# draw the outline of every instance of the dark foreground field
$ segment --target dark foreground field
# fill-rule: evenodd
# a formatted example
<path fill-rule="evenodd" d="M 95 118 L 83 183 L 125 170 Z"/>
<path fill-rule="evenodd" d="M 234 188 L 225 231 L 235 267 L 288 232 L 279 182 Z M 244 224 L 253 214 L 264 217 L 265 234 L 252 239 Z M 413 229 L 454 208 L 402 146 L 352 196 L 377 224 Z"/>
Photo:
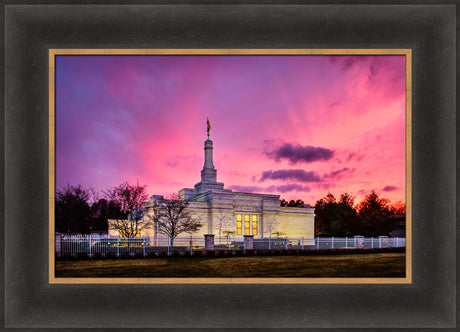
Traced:
<path fill-rule="evenodd" d="M 378 278 L 397 277 L 405 277 L 405 253 L 384 253 L 380 254 L 360 254 L 309 256 L 262 256 L 221 258 L 217 257 L 182 257 L 131 259 L 79 260 L 56 261 L 56 277 L 86 277 L 91 278 L 142 277 L 175 278 L 179 277 L 200 278 L 225 278 L 229 277 L 238 278 L 325 277 L 331 278 L 340 277 L 374 277 Z"/>

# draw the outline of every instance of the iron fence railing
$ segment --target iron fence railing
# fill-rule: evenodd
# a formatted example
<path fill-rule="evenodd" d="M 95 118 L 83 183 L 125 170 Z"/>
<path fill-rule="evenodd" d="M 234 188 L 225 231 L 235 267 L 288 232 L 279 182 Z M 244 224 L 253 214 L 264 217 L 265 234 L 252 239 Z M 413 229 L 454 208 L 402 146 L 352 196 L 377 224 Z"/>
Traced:
<path fill-rule="evenodd" d="M 153 254 L 180 252 L 186 254 L 205 250 L 205 239 L 201 237 L 183 237 L 171 239 L 166 237 L 153 238 L 123 238 L 85 235 L 73 236 L 58 235 L 56 239 L 56 252 L 58 256 L 72 256 L 87 255 L 115 256 L 136 255 L 145 256 Z M 361 237 L 318 237 L 313 239 L 299 238 L 275 237 L 277 238 L 253 238 L 253 250 L 284 250 L 293 249 L 310 250 L 315 249 L 380 248 L 405 247 L 407 239 L 399 237 L 394 238 L 382 237 L 365 238 Z M 214 245 L 214 250 L 245 250 L 244 238 L 235 237 L 215 238 Z"/>

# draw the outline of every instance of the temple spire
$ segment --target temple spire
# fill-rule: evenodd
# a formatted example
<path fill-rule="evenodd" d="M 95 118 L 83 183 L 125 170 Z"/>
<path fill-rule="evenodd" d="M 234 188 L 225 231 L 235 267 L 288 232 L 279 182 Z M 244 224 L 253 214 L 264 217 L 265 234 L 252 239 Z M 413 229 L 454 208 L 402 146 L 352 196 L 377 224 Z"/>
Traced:
<path fill-rule="evenodd" d="M 210 134 L 211 125 L 208 117 L 207 119 L 207 134 L 208 138 L 204 141 L 204 163 L 203 168 L 201 171 L 201 181 L 195 185 L 195 192 L 198 194 L 206 192 L 210 190 L 224 190 L 224 184 L 217 181 L 217 171 L 214 166 L 213 161 L 213 141 L 209 138 Z"/>
<path fill-rule="evenodd" d="M 201 172 L 201 178 L 202 182 L 216 182 L 216 169 L 214 168 L 213 159 L 213 141 L 208 138 L 204 143 L 204 160 L 205 158 L 203 169 Z"/>

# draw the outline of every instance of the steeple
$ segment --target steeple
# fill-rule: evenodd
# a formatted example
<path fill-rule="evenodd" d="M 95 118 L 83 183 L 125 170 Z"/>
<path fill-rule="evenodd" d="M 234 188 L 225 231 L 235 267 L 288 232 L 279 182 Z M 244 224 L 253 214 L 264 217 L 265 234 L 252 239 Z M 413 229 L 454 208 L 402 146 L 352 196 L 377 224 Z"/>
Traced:
<path fill-rule="evenodd" d="M 204 143 L 204 164 L 203 168 L 201 172 L 201 182 L 215 183 L 217 180 L 217 172 L 213 164 L 213 141 L 208 138 Z"/>
<path fill-rule="evenodd" d="M 205 192 L 211 190 L 223 190 L 224 184 L 217 182 L 217 171 L 214 166 L 213 161 L 213 141 L 209 138 L 211 126 L 208 117 L 207 119 L 207 134 L 208 138 L 204 141 L 204 165 L 201 171 L 201 181 L 195 185 L 195 190 L 197 194 Z"/>
<path fill-rule="evenodd" d="M 209 137 L 211 126 L 207 117 L 207 134 L 208 138 L 204 142 L 204 165 L 201 171 L 201 181 L 195 184 L 194 189 L 188 188 L 184 188 L 179 191 L 179 196 L 182 199 L 198 201 L 209 201 L 212 197 L 212 195 L 208 195 L 204 193 L 217 192 L 231 192 L 232 190 L 228 189 L 224 189 L 224 183 L 217 182 L 217 171 L 214 166 L 213 161 L 213 141 Z"/>

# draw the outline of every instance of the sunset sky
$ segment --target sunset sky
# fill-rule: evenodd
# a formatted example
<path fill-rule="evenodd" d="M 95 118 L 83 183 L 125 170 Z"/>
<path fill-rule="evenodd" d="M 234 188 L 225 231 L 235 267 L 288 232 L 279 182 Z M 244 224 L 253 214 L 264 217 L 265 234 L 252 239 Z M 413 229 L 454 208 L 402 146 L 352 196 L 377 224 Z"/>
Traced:
<path fill-rule="evenodd" d="M 192 188 L 199 180 L 204 161 L 203 144 L 206 139 L 206 117 L 210 118 L 217 180 L 225 183 L 225 188 L 237 191 L 277 194 L 286 199 L 302 199 L 312 205 L 329 192 L 337 196 L 348 191 L 358 203 L 372 189 L 392 201 L 405 201 L 405 56 L 132 56 L 60 56 L 56 57 L 56 183 L 57 189 L 66 184 L 92 187 L 98 191 L 115 186 L 125 181 L 146 185 L 149 195 L 157 194 L 168 195 L 185 187 Z"/>

